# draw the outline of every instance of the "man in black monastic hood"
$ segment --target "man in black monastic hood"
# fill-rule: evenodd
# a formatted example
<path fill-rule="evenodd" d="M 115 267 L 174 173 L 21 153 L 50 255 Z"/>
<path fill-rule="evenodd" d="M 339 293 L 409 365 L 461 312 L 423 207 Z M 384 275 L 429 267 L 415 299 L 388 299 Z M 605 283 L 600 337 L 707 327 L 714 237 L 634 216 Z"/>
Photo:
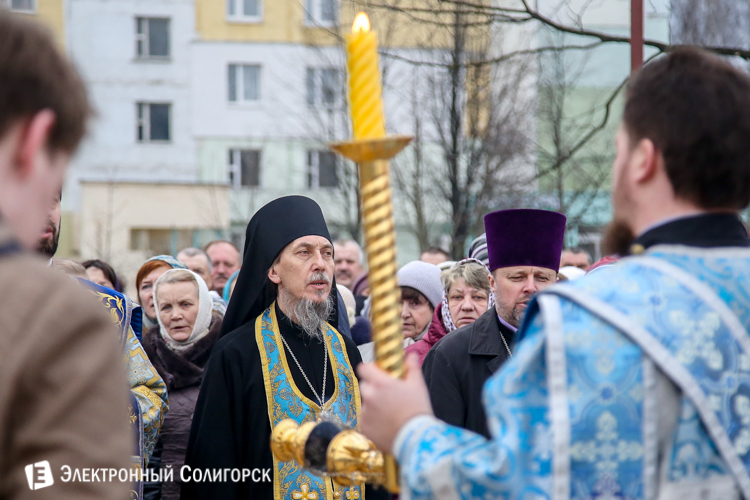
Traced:
<path fill-rule="evenodd" d="M 291 418 L 301 423 L 323 417 L 351 426 L 356 426 L 360 405 L 358 384 L 353 368 L 362 361 L 355 344 L 337 332 L 337 298 L 334 282 L 334 249 L 320 208 L 313 200 L 299 196 L 288 196 L 272 201 L 257 212 L 248 224 L 243 263 L 223 324 L 223 337 L 214 348 L 205 373 L 193 420 L 186 461 L 191 470 L 187 475 L 200 480 L 183 483 L 181 499 L 222 499 L 363 498 L 364 492 L 361 487 L 341 488 L 288 462 L 277 463 L 272 456 L 269 445 L 271 430 L 282 419 Z M 269 469 L 271 482 L 255 476 L 236 482 L 229 476 L 223 481 L 205 480 L 202 473 L 191 475 L 196 468 L 213 472 L 222 469 Z"/>

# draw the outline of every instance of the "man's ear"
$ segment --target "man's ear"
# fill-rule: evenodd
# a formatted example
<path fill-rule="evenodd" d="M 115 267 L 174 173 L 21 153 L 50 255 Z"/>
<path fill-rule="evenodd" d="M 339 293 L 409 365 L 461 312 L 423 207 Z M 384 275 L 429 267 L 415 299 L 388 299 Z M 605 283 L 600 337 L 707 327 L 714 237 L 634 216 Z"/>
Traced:
<path fill-rule="evenodd" d="M 276 273 L 275 267 L 276 263 L 275 263 L 269 268 L 268 273 L 268 279 L 272 282 L 277 285 L 281 283 L 281 279 L 277 272 Z"/>
<path fill-rule="evenodd" d="M 488 276 L 489 283 L 490 287 L 490 289 L 494 291 L 495 289 L 495 281 L 494 277 L 491 272 Z"/>
<path fill-rule="evenodd" d="M 35 166 L 38 155 L 48 147 L 48 140 L 53 126 L 55 122 L 55 116 L 54 112 L 48 109 L 44 109 L 36 114 L 22 125 L 18 145 L 14 157 L 14 163 L 18 168 L 19 175 L 23 177 L 27 177 L 32 174 Z"/>
<path fill-rule="evenodd" d="M 634 164 L 631 170 L 633 177 L 633 181 L 637 183 L 642 183 L 651 180 L 657 172 L 659 165 L 663 162 L 661 154 L 652 141 L 644 138 L 640 140 L 633 153 L 632 160 Z"/>

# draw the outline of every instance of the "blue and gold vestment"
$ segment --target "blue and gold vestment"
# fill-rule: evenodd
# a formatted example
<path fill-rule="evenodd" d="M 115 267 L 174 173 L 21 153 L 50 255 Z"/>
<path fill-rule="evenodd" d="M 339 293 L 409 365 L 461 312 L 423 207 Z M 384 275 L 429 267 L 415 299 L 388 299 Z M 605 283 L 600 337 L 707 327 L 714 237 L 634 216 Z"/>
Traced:
<path fill-rule="evenodd" d="M 130 422 L 136 430 L 137 441 L 134 459 L 135 465 L 143 471 L 155 446 L 168 406 L 166 385 L 151 363 L 142 347 L 136 332 L 141 330 L 142 312 L 141 308 L 125 295 L 83 279 L 78 281 L 95 295 L 100 302 L 108 309 L 113 322 L 118 328 L 123 348 L 131 394 Z M 137 499 L 141 496 L 137 491 Z M 135 488 L 140 490 L 140 484 Z"/>
<path fill-rule="evenodd" d="M 291 376 L 275 312 L 275 303 L 255 320 L 256 339 L 260 353 L 271 429 L 284 419 L 292 419 L 300 424 L 318 419 L 323 411 L 328 419 L 348 427 L 356 428 L 361 405 L 358 384 L 340 334 L 327 323 L 323 329 L 325 340 L 334 377 L 335 391 L 322 408 L 301 393 Z M 358 500 L 364 498 L 364 485 L 344 487 L 332 482 L 330 478 L 323 478 L 301 467 L 295 461 L 279 462 L 274 456 L 274 500 Z"/>
<path fill-rule="evenodd" d="M 702 249 L 677 246 L 656 246 L 643 256 L 630 258 L 572 283 L 550 288 L 533 301 L 521 332 L 523 339 L 505 366 L 486 383 L 483 395 L 492 440 L 427 417 L 414 418 L 400 431 L 393 449 L 401 465 L 403 498 L 569 499 L 724 500 L 750 498 L 750 340 L 750 250 L 739 248 Z"/>

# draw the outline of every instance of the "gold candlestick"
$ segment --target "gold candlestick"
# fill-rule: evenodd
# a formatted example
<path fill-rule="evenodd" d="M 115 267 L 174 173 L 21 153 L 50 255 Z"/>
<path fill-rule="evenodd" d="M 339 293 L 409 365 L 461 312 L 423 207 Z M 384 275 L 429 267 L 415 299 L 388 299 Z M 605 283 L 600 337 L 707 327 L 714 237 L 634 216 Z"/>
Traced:
<path fill-rule="evenodd" d="M 365 238 L 365 248 L 369 269 L 368 279 L 371 295 L 371 315 L 373 338 L 375 345 L 376 364 L 395 377 L 402 377 L 404 373 L 404 355 L 400 313 L 401 308 L 400 290 L 396 281 L 397 264 L 396 260 L 395 227 L 388 160 L 396 155 L 411 141 L 411 137 L 391 137 L 332 144 L 332 149 L 359 164 L 360 172 L 360 188 Z"/>
<path fill-rule="evenodd" d="M 332 149 L 358 164 L 360 169 L 360 193 L 362 202 L 366 252 L 368 263 L 368 280 L 370 289 L 372 332 L 375 349 L 376 365 L 399 379 L 405 374 L 403 340 L 401 328 L 401 294 L 396 278 L 397 265 L 396 256 L 396 239 L 389 165 L 389 161 L 405 148 L 413 138 L 397 136 L 378 139 L 369 139 L 333 144 Z M 393 493 L 398 493 L 398 467 L 392 456 L 384 456 L 384 485 Z"/>

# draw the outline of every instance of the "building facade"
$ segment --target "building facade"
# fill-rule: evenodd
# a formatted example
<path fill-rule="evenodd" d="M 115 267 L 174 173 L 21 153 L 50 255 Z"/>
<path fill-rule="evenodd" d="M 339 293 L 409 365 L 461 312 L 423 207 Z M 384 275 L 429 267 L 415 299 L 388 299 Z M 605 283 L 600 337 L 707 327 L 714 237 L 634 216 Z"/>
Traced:
<path fill-rule="evenodd" d="M 61 257 L 105 258 L 131 278 L 140 259 L 167 250 L 166 242 L 203 244 L 207 238 L 228 237 L 241 246 L 247 221 L 265 203 L 284 194 L 303 194 L 319 201 L 333 234 L 345 238 L 360 234 L 356 168 L 328 150 L 329 142 L 349 139 L 344 41 L 358 5 L 350 0 L 0 0 L 49 24 L 84 75 L 97 111 L 90 133 L 73 162 L 64 188 Z M 434 116 L 426 101 L 443 99 L 431 86 L 436 66 L 445 65 L 453 41 L 446 31 L 379 8 L 368 8 L 375 29 L 379 31 L 387 129 L 392 134 L 419 135 L 423 144 L 419 153 L 427 171 L 445 161 Z M 401 264 L 418 257 L 419 249 L 408 197 L 395 190 L 398 253 Z M 437 233 L 450 224 L 443 199 L 430 194 L 424 206 Z M 412 148 L 393 163 L 394 175 L 412 172 L 417 154 Z M 195 210 L 196 199 L 211 201 Z M 201 214 L 211 209 L 210 225 Z M 437 193 L 436 187 L 427 185 L 426 192 Z M 531 161 L 520 168 L 534 168 Z"/>

